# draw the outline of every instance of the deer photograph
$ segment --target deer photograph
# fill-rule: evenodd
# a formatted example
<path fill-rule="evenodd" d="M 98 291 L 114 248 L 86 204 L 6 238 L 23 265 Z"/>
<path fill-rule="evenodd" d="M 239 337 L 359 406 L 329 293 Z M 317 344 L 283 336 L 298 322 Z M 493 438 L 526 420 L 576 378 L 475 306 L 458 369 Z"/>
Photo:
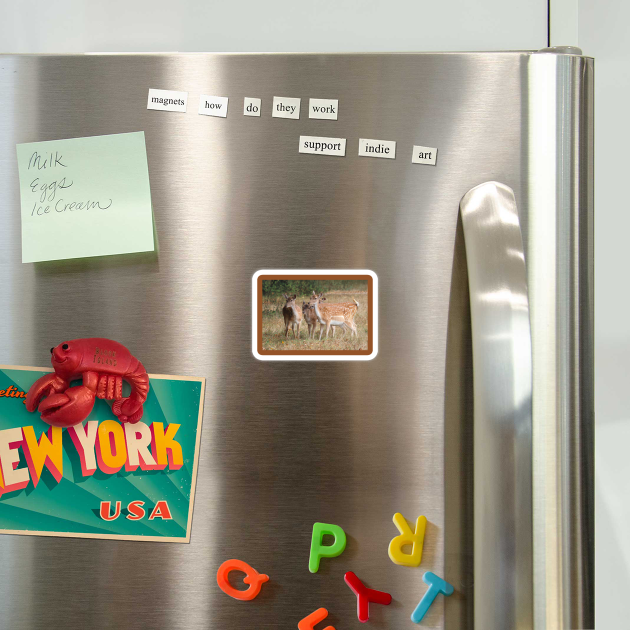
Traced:
<path fill-rule="evenodd" d="M 354 279 L 308 280 L 278 280 L 262 280 L 262 349 L 277 351 L 350 351 L 367 349 L 369 312 L 367 281 Z"/>

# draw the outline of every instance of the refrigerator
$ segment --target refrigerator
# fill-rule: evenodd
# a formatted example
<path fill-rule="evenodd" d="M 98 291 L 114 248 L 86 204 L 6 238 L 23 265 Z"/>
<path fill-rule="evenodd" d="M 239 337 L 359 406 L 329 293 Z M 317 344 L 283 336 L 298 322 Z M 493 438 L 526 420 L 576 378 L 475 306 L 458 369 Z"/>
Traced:
<path fill-rule="evenodd" d="M 316 627 L 358 628 L 357 599 L 343 580 L 349 570 L 370 587 L 393 595 L 390 606 L 371 604 L 369 623 L 373 628 L 416 628 L 410 616 L 426 592 L 425 571 L 453 585 L 452 596 L 438 595 L 419 626 L 433 629 L 588 628 L 593 627 L 593 60 L 572 47 L 535 51 L 393 54 L 148 54 L 2 55 L 0 64 L 0 365 L 47 366 L 50 348 L 64 339 L 106 337 L 128 346 L 150 373 L 206 377 L 206 389 L 190 542 L 186 544 L 19 535 L 0 535 L 0 628 L 196 628 L 219 630 L 292 628 L 322 606 L 330 615 Z M 139 132 L 145 135 L 156 246 L 153 252 L 22 264 L 17 143 Z M 262 270 L 369 270 L 377 279 L 378 351 L 366 360 L 260 360 L 252 350 L 252 278 Z M 246 603 L 229 597 L 217 586 L 217 569 L 230 558 L 239 558 L 270 577 L 257 598 Z M 388 544 L 399 533 L 391 519 L 399 512 L 412 524 L 420 514 L 428 519 L 419 567 L 397 566 L 388 557 Z M 348 536 L 342 556 L 323 560 L 317 574 L 308 569 L 313 523 L 337 524 Z M 148 109 L 147 96 L 154 89 L 188 92 L 187 113 Z M 345 155 L 306 154 L 299 151 L 304 138 L 344 139 Z M 203 95 L 219 95 L 229 102 L 226 118 L 198 115 L 197 106 Z M 360 156 L 363 139 L 395 144 L 395 159 Z M 299 119 L 274 116 L 274 96 L 301 99 Z M 336 119 L 310 118 L 309 99 L 336 99 Z M 247 100 L 260 99 L 260 116 L 244 115 Z"/>

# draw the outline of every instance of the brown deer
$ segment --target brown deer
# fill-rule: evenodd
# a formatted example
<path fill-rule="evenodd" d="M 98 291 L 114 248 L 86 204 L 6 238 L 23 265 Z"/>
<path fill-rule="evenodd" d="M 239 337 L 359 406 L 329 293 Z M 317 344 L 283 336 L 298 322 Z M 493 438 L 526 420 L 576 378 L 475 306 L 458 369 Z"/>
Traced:
<path fill-rule="evenodd" d="M 353 320 L 359 305 L 354 299 L 354 304 L 346 303 L 341 303 L 325 305 L 320 303 L 326 300 L 323 294 L 317 295 L 313 292 L 311 299 L 311 304 L 314 309 L 320 324 L 320 341 L 324 327 L 326 327 L 326 339 L 331 326 L 339 326 L 344 330 L 350 330 L 351 334 L 358 335 L 356 327 Z"/>
<path fill-rule="evenodd" d="M 295 304 L 295 302 L 297 295 L 289 296 L 283 293 L 286 303 L 283 309 L 283 314 L 285 325 L 285 335 L 287 339 L 289 335 L 289 327 L 291 326 L 293 333 L 295 339 L 296 337 L 295 328 L 297 324 L 297 338 L 300 338 L 300 328 L 302 321 L 302 311 L 300 307 Z"/>
<path fill-rule="evenodd" d="M 313 306 L 309 303 L 303 302 L 302 307 L 303 315 L 308 327 L 308 338 L 314 338 L 315 330 L 318 320 Z"/>

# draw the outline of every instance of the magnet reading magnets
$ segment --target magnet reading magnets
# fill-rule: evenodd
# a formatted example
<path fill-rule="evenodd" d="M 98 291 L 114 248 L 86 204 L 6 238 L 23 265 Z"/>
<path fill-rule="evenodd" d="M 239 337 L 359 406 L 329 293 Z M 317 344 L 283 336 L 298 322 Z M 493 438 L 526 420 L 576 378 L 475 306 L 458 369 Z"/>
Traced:
<path fill-rule="evenodd" d="M 236 559 L 232 559 L 224 562 L 219 568 L 217 574 L 217 582 L 222 591 L 231 597 L 238 600 L 245 601 L 250 601 L 257 597 L 261 590 L 263 583 L 269 581 L 269 576 L 259 573 L 245 562 Z M 239 571 L 243 572 L 247 575 L 243 580 L 244 583 L 250 585 L 250 588 L 246 590 L 238 590 L 231 586 L 229 582 L 228 576 L 231 571 Z"/>
<path fill-rule="evenodd" d="M 149 378 L 142 364 L 122 344 L 103 338 L 88 338 L 66 341 L 51 349 L 51 362 L 55 373 L 44 375 L 32 385 L 26 397 L 26 409 L 31 412 L 39 410 L 42 420 L 53 426 L 68 427 L 84 422 L 92 410 L 96 397 L 114 401 L 112 410 L 121 422 L 137 423 L 143 416 L 143 405 L 149 392 Z M 123 378 L 131 385 L 131 395 L 123 399 L 122 390 Z M 70 387 L 71 380 L 81 377 L 83 385 Z"/>

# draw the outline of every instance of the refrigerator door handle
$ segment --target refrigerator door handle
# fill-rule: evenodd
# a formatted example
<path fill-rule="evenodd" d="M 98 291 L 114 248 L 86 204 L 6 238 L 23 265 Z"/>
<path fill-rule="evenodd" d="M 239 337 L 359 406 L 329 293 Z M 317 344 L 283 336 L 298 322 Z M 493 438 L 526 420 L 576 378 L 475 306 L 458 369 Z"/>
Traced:
<path fill-rule="evenodd" d="M 505 630 L 533 627 L 532 485 L 532 352 L 525 258 L 518 212 L 512 188 L 497 182 L 486 182 L 470 190 L 460 202 L 468 271 L 472 325 L 474 416 L 474 627 L 485 630 Z"/>

